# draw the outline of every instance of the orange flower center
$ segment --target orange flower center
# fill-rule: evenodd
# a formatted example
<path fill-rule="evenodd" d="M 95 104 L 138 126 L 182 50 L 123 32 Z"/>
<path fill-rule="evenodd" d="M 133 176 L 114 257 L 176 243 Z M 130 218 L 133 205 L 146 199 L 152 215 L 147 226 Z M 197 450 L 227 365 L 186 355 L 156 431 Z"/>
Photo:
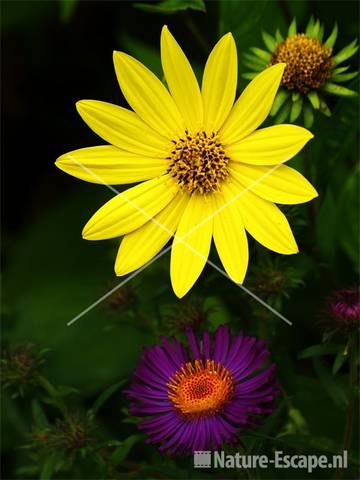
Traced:
<path fill-rule="evenodd" d="M 205 194 L 220 190 L 220 184 L 228 175 L 228 159 L 215 131 L 210 136 L 203 131 L 192 135 L 187 132 L 184 137 L 177 140 L 173 140 L 174 148 L 168 158 L 170 165 L 168 171 L 177 183 L 180 189 L 189 193 L 196 193 Z"/>
<path fill-rule="evenodd" d="M 173 375 L 168 384 L 168 396 L 174 405 L 183 415 L 191 417 L 196 416 L 204 416 L 213 414 L 219 411 L 229 400 L 233 393 L 234 386 L 232 377 L 228 369 L 217 363 L 212 360 L 206 360 L 206 362 L 196 359 L 194 363 L 190 362 L 185 364 Z"/>

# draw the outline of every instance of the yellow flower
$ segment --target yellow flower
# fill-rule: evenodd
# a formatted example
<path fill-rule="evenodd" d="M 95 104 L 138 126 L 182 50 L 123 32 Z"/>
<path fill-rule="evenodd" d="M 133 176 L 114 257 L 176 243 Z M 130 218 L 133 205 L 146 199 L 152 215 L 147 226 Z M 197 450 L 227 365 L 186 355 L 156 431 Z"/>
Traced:
<path fill-rule="evenodd" d="M 174 235 L 171 256 L 171 281 L 176 295 L 181 298 L 189 291 L 201 273 L 208 258 L 212 237 L 226 273 L 236 282 L 243 283 L 248 263 L 248 248 L 246 231 L 265 247 L 282 254 L 293 254 L 299 251 L 286 217 L 274 203 L 294 204 L 306 202 L 318 195 L 302 174 L 282 164 L 296 155 L 313 135 L 306 129 L 292 125 L 278 125 L 256 130 L 269 114 L 286 64 L 277 64 L 260 73 L 247 87 L 235 103 L 238 67 L 235 42 L 230 32 L 220 39 L 210 54 L 205 67 L 201 88 L 184 53 L 165 25 L 161 35 L 161 60 L 168 88 L 150 71 L 133 57 L 121 52 L 114 52 L 115 71 L 123 94 L 133 111 L 101 101 L 84 100 L 77 103 L 78 112 L 91 129 L 109 144 L 77 150 L 61 156 L 56 163 L 59 168 L 76 177 L 94 183 L 120 184 L 142 182 L 114 197 L 95 213 L 84 227 L 83 238 L 90 240 L 101 240 L 123 236 L 115 264 L 116 275 L 125 275 L 141 267 L 153 258 Z"/>

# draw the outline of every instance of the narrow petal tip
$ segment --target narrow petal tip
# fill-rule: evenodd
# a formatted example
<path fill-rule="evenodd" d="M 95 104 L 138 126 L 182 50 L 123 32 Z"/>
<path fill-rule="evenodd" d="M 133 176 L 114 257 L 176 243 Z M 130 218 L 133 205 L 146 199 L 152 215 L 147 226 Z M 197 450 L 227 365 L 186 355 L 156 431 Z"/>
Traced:
<path fill-rule="evenodd" d="M 57 168 L 61 169 L 64 155 L 63 155 L 59 157 L 58 157 L 55 162 L 56 163 L 54 163 Z"/>
<path fill-rule="evenodd" d="M 133 58 L 131 56 L 125 53 L 126 52 L 118 51 L 114 50 L 113 53 L 113 60 L 114 64 L 125 61 L 129 58 Z"/>
<path fill-rule="evenodd" d="M 91 102 L 91 100 L 80 100 L 75 103 L 76 109 L 80 115 L 81 117 L 82 113 L 83 113 L 89 110 L 89 102 Z"/>
<path fill-rule="evenodd" d="M 55 166 L 61 170 L 66 172 L 66 166 L 68 166 L 72 163 L 71 161 L 71 157 L 69 158 L 68 154 L 64 154 L 57 158 L 54 164 L 55 164 Z"/>
<path fill-rule="evenodd" d="M 88 240 L 93 240 L 97 238 L 94 238 L 93 225 L 92 218 L 90 218 L 86 224 L 84 226 L 81 234 L 83 239 Z"/>
<path fill-rule="evenodd" d="M 178 287 L 173 284 L 172 283 L 172 287 L 174 292 L 176 296 L 180 299 L 184 297 L 188 291 L 189 290 L 185 290 Z"/>

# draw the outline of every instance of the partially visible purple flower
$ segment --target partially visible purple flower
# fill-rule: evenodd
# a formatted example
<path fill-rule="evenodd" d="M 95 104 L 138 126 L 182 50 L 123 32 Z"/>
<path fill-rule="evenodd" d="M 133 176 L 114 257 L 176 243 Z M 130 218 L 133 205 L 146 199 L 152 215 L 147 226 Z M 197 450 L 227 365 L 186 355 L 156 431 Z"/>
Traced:
<path fill-rule="evenodd" d="M 357 288 L 340 290 L 333 293 L 327 300 L 327 311 L 336 322 L 339 328 L 348 329 L 359 328 L 360 324 L 360 287 Z"/>
<path fill-rule="evenodd" d="M 187 330 L 189 348 L 174 338 L 170 341 L 162 337 L 162 345 L 153 346 L 145 349 L 139 365 L 135 372 L 133 383 L 126 393 L 131 398 L 130 411 L 135 416 L 148 417 L 139 424 L 139 428 L 146 433 L 151 443 L 160 443 L 160 451 L 166 451 L 172 454 L 187 454 L 197 450 L 215 450 L 226 442 L 236 442 L 238 433 L 260 423 L 262 415 L 272 412 L 274 408 L 274 400 L 279 393 L 278 384 L 274 375 L 275 365 L 263 366 L 269 355 L 265 341 L 241 334 L 231 337 L 228 326 L 219 326 L 212 341 L 209 332 L 204 332 L 201 340 L 197 340 L 192 330 Z"/>

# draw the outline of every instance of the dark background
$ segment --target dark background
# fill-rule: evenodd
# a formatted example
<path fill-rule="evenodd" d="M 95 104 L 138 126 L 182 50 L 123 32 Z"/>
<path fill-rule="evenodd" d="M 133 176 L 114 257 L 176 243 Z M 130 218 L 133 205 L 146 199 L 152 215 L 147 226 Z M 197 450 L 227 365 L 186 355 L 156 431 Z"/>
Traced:
<path fill-rule="evenodd" d="M 355 203 L 349 203 L 348 218 L 335 212 L 344 185 L 355 175 L 358 119 L 357 100 L 329 99 L 333 113 L 331 118 L 315 118 L 316 143 L 310 147 L 310 178 L 321 195 L 314 203 L 315 220 L 309 221 L 308 206 L 300 207 L 300 223 L 294 222 L 301 249 L 301 254 L 281 261 L 285 269 L 291 266 L 303 283 L 281 301 L 280 311 L 295 323 L 292 329 L 254 304 L 244 293 L 207 268 L 188 299 L 178 302 L 170 289 L 168 255 L 131 283 L 129 297 L 104 302 L 71 327 L 65 326 L 69 320 L 119 282 L 112 271 L 117 242 L 87 242 L 81 239 L 82 227 L 95 210 L 113 195 L 104 186 L 85 183 L 66 175 L 53 165 L 57 157 L 70 150 L 102 143 L 79 118 L 74 105 L 79 99 L 98 99 L 126 106 L 115 77 L 112 61 L 112 50 L 127 50 L 160 75 L 159 40 L 161 28 L 166 22 L 198 71 L 203 67 L 208 53 L 222 32 L 235 30 L 241 68 L 244 72 L 241 54 L 253 46 L 261 46 L 261 28 L 273 34 L 277 27 L 285 31 L 294 15 L 303 28 L 312 14 L 324 22 L 327 36 L 336 20 L 339 24 L 338 51 L 358 35 L 358 3 L 346 1 L 303 1 L 232 2 L 235 14 L 226 14 L 220 2 L 206 2 L 207 13 L 189 10 L 172 15 L 164 15 L 142 11 L 134 7 L 134 2 L 78 1 L 72 11 L 61 1 L 2 1 L 2 150 L 3 268 L 5 277 L 3 295 L 3 342 L 5 346 L 22 342 L 32 342 L 39 348 L 50 348 L 46 363 L 46 375 L 55 385 L 68 385 L 79 389 L 79 398 L 70 401 L 76 409 L 85 410 L 109 385 L 129 377 L 144 343 L 155 342 L 160 333 L 175 333 L 166 311 L 178 312 L 191 302 L 213 311 L 203 324 L 212 329 L 221 322 L 229 321 L 235 331 L 241 328 L 269 339 L 288 396 L 274 435 L 284 431 L 295 435 L 287 447 L 298 449 L 315 439 L 314 451 L 329 442 L 329 452 L 341 448 L 346 409 L 309 359 L 299 361 L 298 353 L 313 344 L 320 344 L 324 331 L 325 299 L 334 289 L 354 286 L 358 280 L 358 260 L 349 254 L 346 246 L 358 237 L 358 212 Z M 32 421 L 29 406 L 38 393 L 35 388 L 19 400 L 6 395 L 3 401 L 3 424 L 4 478 L 24 478 L 17 469 L 32 462 L 17 448 L 31 441 Z M 98 424 L 105 437 L 123 440 L 136 432 L 135 426 L 123 421 L 126 402 L 118 391 L 99 413 Z M 131 462 L 143 461 L 155 467 L 164 463 L 152 447 L 138 446 L 131 454 Z M 347 386 L 348 368 L 345 362 L 336 380 L 337 393 Z M 184 464 L 172 462 L 170 474 L 158 478 L 181 478 Z M 64 478 L 96 478 L 80 467 Z M 268 254 L 260 248 L 252 251 L 259 269 Z M 331 368 L 333 359 L 326 357 L 325 364 Z M 355 57 L 349 61 L 356 69 L 357 61 Z M 336 344 L 345 345 L 341 335 Z M 50 408 L 50 420 L 57 418 Z M 241 79 L 241 88 L 248 82 Z"/>

